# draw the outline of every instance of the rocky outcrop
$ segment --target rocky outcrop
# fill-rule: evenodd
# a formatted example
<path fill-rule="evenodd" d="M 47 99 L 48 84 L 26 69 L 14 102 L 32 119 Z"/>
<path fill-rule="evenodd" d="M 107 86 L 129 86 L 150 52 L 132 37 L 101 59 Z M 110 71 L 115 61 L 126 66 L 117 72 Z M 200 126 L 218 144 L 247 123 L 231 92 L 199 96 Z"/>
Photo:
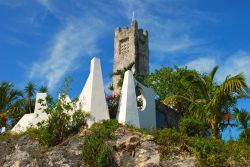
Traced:
<path fill-rule="evenodd" d="M 129 131 L 124 128 L 118 128 L 115 133 L 116 139 L 115 143 L 116 149 L 116 158 L 118 166 L 130 167 L 134 167 L 136 166 L 141 167 L 152 166 L 159 166 L 160 162 L 160 155 L 159 148 L 152 139 L 152 136 L 148 135 L 135 134 L 135 132 L 133 132 Z"/>
<path fill-rule="evenodd" d="M 42 167 L 46 166 L 47 167 L 53 166 L 58 167 L 78 167 L 82 165 L 81 151 L 83 148 L 83 144 L 84 138 L 85 133 L 80 133 L 70 137 L 62 143 L 56 146 L 47 148 L 49 147 L 42 146 L 39 142 L 28 135 L 23 136 L 19 138 L 13 138 L 6 140 L 0 140 L 0 150 L 1 154 L 0 159 L 0 167 L 33 167 L 37 166 Z M 196 161 L 193 155 L 183 157 L 174 155 L 167 160 L 161 161 L 160 146 L 155 143 L 153 137 L 149 135 L 144 135 L 135 131 L 120 127 L 115 132 L 114 138 L 108 142 L 112 145 L 115 151 L 115 158 L 117 162 L 117 166 L 130 167 L 152 167 L 165 166 L 186 167 L 190 167 L 195 166 Z"/>
<path fill-rule="evenodd" d="M 13 139 L 6 141 L 0 141 L 0 150 L 1 154 L 0 161 L 0 166 L 5 167 L 32 167 L 39 166 L 44 167 L 44 166 L 48 167 L 52 166 L 59 167 L 65 166 L 70 167 L 74 167 L 81 166 L 82 163 L 81 152 L 83 142 L 83 138 L 79 136 L 73 136 L 68 139 L 59 145 L 51 148 L 47 148 L 41 145 L 38 141 L 27 135 L 17 139 Z"/>

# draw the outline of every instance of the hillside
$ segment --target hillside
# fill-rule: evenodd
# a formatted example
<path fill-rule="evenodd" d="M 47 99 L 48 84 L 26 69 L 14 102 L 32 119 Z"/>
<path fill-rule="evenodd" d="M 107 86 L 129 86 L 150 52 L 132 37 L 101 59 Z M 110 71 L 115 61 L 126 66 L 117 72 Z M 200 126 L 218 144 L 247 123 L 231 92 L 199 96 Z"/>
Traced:
<path fill-rule="evenodd" d="M 81 166 L 110 166 L 143 167 L 172 166 L 181 167 L 204 166 L 249 166 L 250 153 L 249 150 L 249 145 L 238 141 L 234 142 L 224 142 L 220 140 L 207 139 L 203 137 L 189 137 L 173 129 L 153 130 L 148 131 L 134 128 L 135 127 L 119 125 L 116 120 L 109 120 L 102 123 L 97 123 L 87 130 L 83 128 L 78 133 L 72 134 L 60 143 L 53 146 L 43 145 L 34 133 L 37 131 L 30 129 L 26 133 L 19 135 L 11 135 L 7 133 L 4 135 L 0 136 L 0 152 L 1 150 L 0 166 L 4 167 L 21 166 L 19 167 L 28 166 L 68 166 L 72 167 Z"/>
<path fill-rule="evenodd" d="M 26 166 L 69 166 L 73 167 L 80 166 L 85 166 L 82 161 L 81 150 L 85 148 L 83 148 L 83 143 L 86 137 L 83 132 L 71 136 L 60 144 L 56 146 L 52 147 L 47 147 L 40 144 L 38 140 L 27 134 L 22 136 L 17 137 L 13 137 L 5 139 L 1 139 L 0 144 L 0 149 L 1 155 L 0 162 L 0 166 L 4 167 L 19 166 L 21 167 Z M 147 167 L 160 165 L 160 146 L 155 143 L 152 135 L 144 135 L 134 130 L 123 127 L 119 127 L 115 132 L 111 140 L 107 141 L 111 144 L 115 151 L 115 160 L 117 166 L 147 166 Z M 195 166 L 196 162 L 195 158 L 191 155 L 184 157 L 177 155 L 173 155 L 172 158 L 162 163 L 163 166 Z M 128 145 L 121 149 L 117 148 L 124 144 L 129 140 L 131 140 Z M 140 142 L 136 142 L 137 138 Z"/>

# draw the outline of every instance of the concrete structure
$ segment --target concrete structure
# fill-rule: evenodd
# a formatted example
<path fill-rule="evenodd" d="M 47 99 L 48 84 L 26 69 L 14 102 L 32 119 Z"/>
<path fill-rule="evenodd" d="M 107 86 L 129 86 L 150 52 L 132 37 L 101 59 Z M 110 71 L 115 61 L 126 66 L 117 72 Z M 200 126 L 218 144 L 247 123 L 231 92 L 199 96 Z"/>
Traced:
<path fill-rule="evenodd" d="M 126 71 L 125 74 L 122 87 L 120 100 L 118 109 L 117 118 L 118 122 L 124 124 L 129 124 L 134 126 L 138 128 L 140 128 L 140 124 L 139 115 L 137 107 L 136 93 L 135 90 L 135 83 L 133 75 L 131 71 Z"/>
<path fill-rule="evenodd" d="M 113 72 L 116 72 L 118 70 L 122 70 L 130 64 L 135 63 L 133 68 L 132 70 L 136 72 L 140 73 L 144 75 L 148 75 L 149 73 L 149 56 L 148 37 L 148 33 L 146 30 L 142 29 L 138 29 L 138 25 L 136 20 L 133 20 L 130 28 L 126 27 L 127 28 L 121 28 L 119 27 L 115 29 L 114 46 L 114 59 Z M 115 75 L 113 77 L 113 81 L 112 81 L 114 89 L 113 93 L 115 94 L 119 94 L 120 92 L 120 88 L 118 88 L 117 83 L 119 82 L 120 78 L 119 76 Z"/>
<path fill-rule="evenodd" d="M 156 119 L 155 100 L 155 96 L 156 96 L 155 92 L 151 89 L 144 86 L 142 84 L 135 80 L 131 71 L 126 71 L 123 82 L 123 84 L 121 92 L 121 96 L 117 115 L 117 119 L 119 123 L 128 124 L 135 126 L 135 127 L 148 129 L 152 128 L 156 128 Z M 138 107 L 137 104 L 137 100 L 139 100 L 142 102 L 142 106 Z M 136 92 L 140 93 L 137 98 Z"/>
<path fill-rule="evenodd" d="M 147 129 L 156 128 L 156 108 L 155 101 L 156 93 L 150 88 L 148 88 L 143 85 L 137 81 L 136 80 L 136 85 L 140 92 L 140 96 L 137 97 L 137 99 L 141 99 L 142 103 L 142 106 L 139 108 L 138 109 L 139 113 L 140 127 L 143 128 Z"/>
<path fill-rule="evenodd" d="M 88 121 L 87 121 L 89 128 L 94 122 L 98 122 L 98 121 L 110 119 L 109 115 L 108 108 L 106 101 L 104 89 L 104 85 L 102 76 L 102 72 L 100 63 L 100 59 L 96 58 L 91 59 L 91 64 L 90 73 L 83 89 L 79 97 L 79 106 L 82 111 L 88 112 L 90 113 L 90 117 Z"/>
<path fill-rule="evenodd" d="M 46 101 L 47 94 L 45 93 L 37 93 L 36 98 L 35 108 L 34 113 L 26 114 L 24 115 L 12 129 L 11 132 L 18 133 L 26 131 L 30 126 L 35 127 L 37 127 L 37 124 L 48 119 L 48 115 L 44 110 L 47 108 Z"/>

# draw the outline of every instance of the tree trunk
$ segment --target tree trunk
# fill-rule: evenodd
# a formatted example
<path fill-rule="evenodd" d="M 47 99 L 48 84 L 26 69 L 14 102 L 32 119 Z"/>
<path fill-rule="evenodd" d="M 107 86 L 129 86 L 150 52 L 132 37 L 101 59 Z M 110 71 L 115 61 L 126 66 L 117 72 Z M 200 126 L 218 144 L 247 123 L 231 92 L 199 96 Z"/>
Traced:
<path fill-rule="evenodd" d="M 211 122 L 211 129 L 212 137 L 215 139 L 219 139 L 220 138 L 219 135 L 219 130 L 217 121 L 213 120 Z"/>

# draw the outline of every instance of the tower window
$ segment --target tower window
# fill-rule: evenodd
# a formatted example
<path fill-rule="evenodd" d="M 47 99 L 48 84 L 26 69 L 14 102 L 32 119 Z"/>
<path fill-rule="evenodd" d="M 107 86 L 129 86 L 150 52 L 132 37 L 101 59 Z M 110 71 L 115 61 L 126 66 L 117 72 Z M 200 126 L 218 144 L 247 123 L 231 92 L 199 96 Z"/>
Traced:
<path fill-rule="evenodd" d="M 129 53 L 129 38 L 125 38 L 121 40 L 120 39 L 119 46 L 120 44 L 119 49 L 119 53 L 121 54 L 125 54 Z"/>

